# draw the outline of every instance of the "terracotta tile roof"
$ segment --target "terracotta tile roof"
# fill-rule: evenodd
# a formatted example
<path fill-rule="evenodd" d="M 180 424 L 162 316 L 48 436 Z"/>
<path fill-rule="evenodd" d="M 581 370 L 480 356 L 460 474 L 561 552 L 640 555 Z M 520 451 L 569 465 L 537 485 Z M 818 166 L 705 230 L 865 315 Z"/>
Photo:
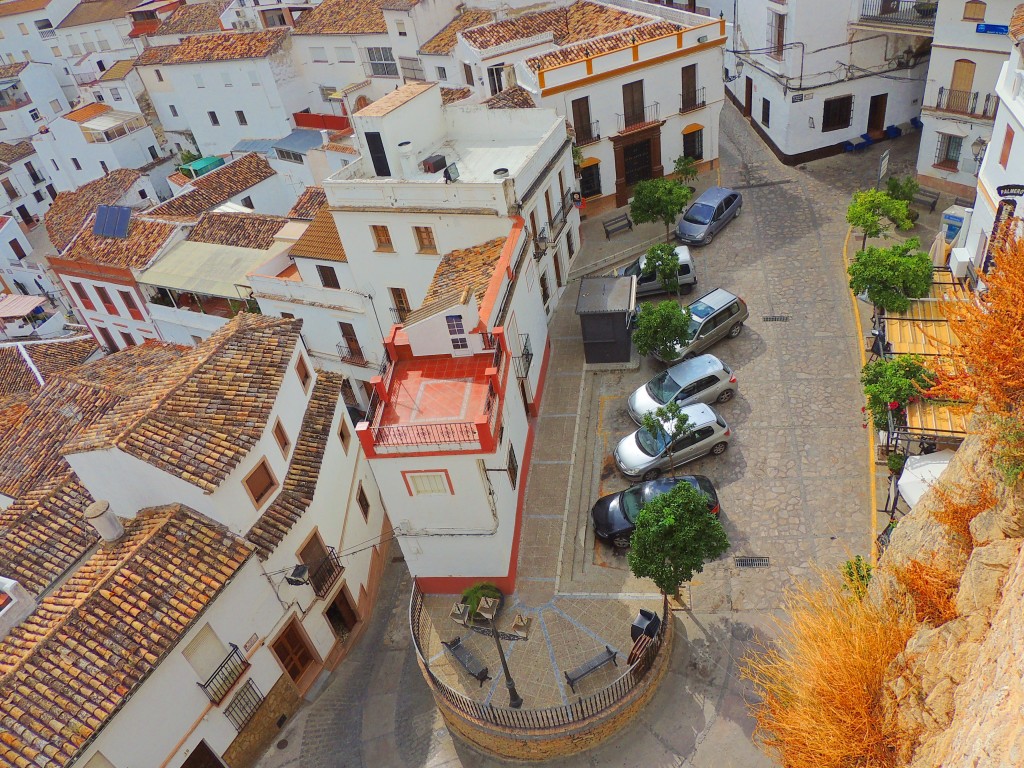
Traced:
<path fill-rule="evenodd" d="M 495 19 L 492 12 L 481 9 L 466 9 L 443 28 L 433 37 L 421 46 L 420 53 L 442 55 L 451 54 L 457 42 L 457 33 L 472 27 L 489 23 Z"/>
<path fill-rule="evenodd" d="M 437 87 L 437 83 L 425 82 L 410 82 L 390 92 L 383 97 L 371 103 L 357 112 L 356 116 L 371 117 L 384 116 L 400 106 L 432 88 Z"/>
<path fill-rule="evenodd" d="M 506 241 L 504 236 L 467 249 L 452 251 L 444 255 L 438 264 L 432 282 L 421 304 L 426 305 L 469 290 L 475 294 L 478 302 L 482 300 L 492 276 L 494 267 L 500 257 Z"/>
<path fill-rule="evenodd" d="M 201 216 L 198 223 L 186 239 L 190 241 L 267 250 L 273 245 L 275 236 L 288 221 L 288 218 L 251 213 L 222 213 L 207 212 Z"/>
<path fill-rule="evenodd" d="M 241 313 L 180 359 L 177 366 L 160 374 L 166 390 L 154 401 L 148 403 L 126 428 L 126 409 L 109 411 L 66 450 L 70 451 L 89 450 L 114 446 L 209 493 L 216 489 L 261 437 L 299 337 L 302 321 Z"/>
<path fill-rule="evenodd" d="M 128 419 L 168 387 L 162 376 L 181 355 L 185 348 L 154 342 L 148 342 L 52 376 L 43 388 L 24 404 L 21 419 L 0 432 L 0 492 L 15 499 L 56 477 L 70 473 L 70 467 L 61 455 L 63 451 L 92 432 L 104 433 L 98 422 L 104 417 L 103 427 Z"/>
<path fill-rule="evenodd" d="M 336 142 L 332 142 L 325 145 L 324 146 L 325 151 L 330 151 L 353 155 L 358 155 L 359 151 L 351 145 Z"/>
<path fill-rule="evenodd" d="M 167 65 L 247 59 L 263 58 L 279 50 L 289 33 L 287 28 L 277 28 L 251 33 L 223 33 L 188 37 L 176 46 L 174 53 L 165 61 Z"/>
<path fill-rule="evenodd" d="M 334 218 L 327 208 L 323 208 L 314 215 L 313 220 L 291 248 L 289 252 L 291 256 L 311 258 L 340 262 L 347 262 L 347 257 L 338 232 Z"/>
<path fill-rule="evenodd" d="M 73 473 L 58 478 L 16 500 L 0 514 L 0 575 L 15 580 L 30 593 L 37 596 L 46 590 L 82 557 L 99 540 L 95 529 L 82 518 L 81 510 L 94 500 Z"/>
<path fill-rule="evenodd" d="M 534 71 L 580 61 L 596 55 L 625 48 L 635 43 L 639 43 L 677 33 L 682 27 L 674 23 L 666 21 L 655 21 L 648 24 L 599 38 L 582 42 L 530 58 L 526 62 L 527 66 Z"/>
<path fill-rule="evenodd" d="M 188 185 L 191 181 L 191 179 L 180 172 L 176 171 L 168 176 L 168 181 L 175 184 L 180 187 Z"/>
<path fill-rule="evenodd" d="M 504 90 L 484 101 L 483 104 L 491 109 L 535 108 L 536 106 L 533 97 L 527 90 L 520 86 L 516 86 Z"/>
<path fill-rule="evenodd" d="M 332 420 L 338 404 L 344 378 L 341 374 L 318 371 L 317 378 L 293 451 L 288 470 L 282 482 L 279 494 L 244 537 L 256 547 L 261 560 L 266 560 L 310 505 L 314 496 L 323 458 L 324 447 L 332 433 Z"/>
<path fill-rule="evenodd" d="M 1020 41 L 1024 36 L 1024 4 L 1018 4 L 1015 8 L 1011 16 L 1009 27 L 1009 34 L 1011 38 L 1015 43 Z"/>
<path fill-rule="evenodd" d="M 0 65 L 0 78 L 4 78 L 4 79 L 16 77 L 18 75 L 27 67 L 29 62 L 26 61 L 17 63 L 5 64 Z"/>
<path fill-rule="evenodd" d="M 161 46 L 152 46 L 145 48 L 135 61 L 137 66 L 160 64 L 166 63 L 174 54 L 178 45 L 163 45 Z"/>
<path fill-rule="evenodd" d="M 248 546 L 228 531 L 178 504 L 147 510 L 125 523 L 125 535 L 113 545 L 97 549 L 57 591 L 43 599 L 36 611 L 0 644 L 0 701 L 4 701 L 2 720 L 4 736 L 0 741 L 0 765 L 63 767 L 70 764 L 173 648 L 252 554 Z"/>
<path fill-rule="evenodd" d="M 151 209 L 148 213 L 155 216 L 188 216 L 197 217 L 204 212 L 225 202 L 261 182 L 276 174 L 263 155 L 256 153 L 249 153 L 193 181 L 187 191 Z"/>
<path fill-rule="evenodd" d="M 583 0 L 578 0 L 570 5 L 523 15 L 464 31 L 463 38 L 473 47 L 480 50 L 551 32 L 557 45 L 567 45 L 651 22 L 651 17 Z"/>
<path fill-rule="evenodd" d="M 68 119 L 78 123 L 83 123 L 100 115 L 113 110 L 110 106 L 99 102 L 93 102 L 67 113 L 61 117 Z"/>
<path fill-rule="evenodd" d="M 31 141 L 26 140 L 13 144 L 0 142 L 0 162 L 7 164 L 12 164 L 25 158 L 35 153 L 35 149 Z"/>
<path fill-rule="evenodd" d="M 128 59 L 118 61 L 113 64 L 100 76 L 99 80 L 104 81 L 121 80 L 131 72 L 135 65 L 135 60 Z"/>
<path fill-rule="evenodd" d="M 81 25 L 90 25 L 99 22 L 125 18 L 130 10 L 139 4 L 139 0 L 84 0 L 77 5 L 72 10 L 55 28 L 61 29 Z"/>
<path fill-rule="evenodd" d="M 145 267 L 166 243 L 176 229 L 176 224 L 132 216 L 126 238 L 96 236 L 92 230 L 95 214 L 89 214 L 81 230 L 61 254 L 62 259 L 94 263 L 125 269 Z"/>
<path fill-rule="evenodd" d="M 158 35 L 189 35 L 223 31 L 219 18 L 231 0 L 218 0 L 218 2 L 192 3 L 179 6 L 168 18 L 163 21 L 153 34 Z"/>
<path fill-rule="evenodd" d="M 442 104 L 447 105 L 469 98 L 472 94 L 472 90 L 468 87 L 453 88 L 441 87 Z"/>
<path fill-rule="evenodd" d="M 107 175 L 86 184 L 74 191 L 59 193 L 44 217 L 44 223 L 52 244 L 58 251 L 63 251 L 81 228 L 87 216 L 95 211 L 96 207 L 101 204 L 110 205 L 116 204 L 122 199 L 141 176 L 141 172 L 134 169 L 117 169 Z"/>
<path fill-rule="evenodd" d="M 10 16 L 46 8 L 49 4 L 50 0 L 10 0 L 12 1 L 0 3 L 0 17 Z"/>
<path fill-rule="evenodd" d="M 324 0 L 320 5 L 302 14 L 294 29 L 295 35 L 312 35 L 387 34 L 387 28 L 382 10 L 387 4 L 386 0 L 361 0 L 357 2 L 350 0 Z"/>
<path fill-rule="evenodd" d="M 24 392 L 34 393 L 41 387 L 39 376 L 44 383 L 57 373 L 80 364 L 99 349 L 92 335 L 83 335 L 70 340 L 57 340 L 13 343 L 0 346 L 0 398 Z M 39 373 L 38 378 L 30 365 Z"/>
<path fill-rule="evenodd" d="M 293 219 L 312 220 L 316 212 L 323 208 L 327 207 L 327 202 L 325 192 L 323 186 L 312 186 L 306 188 L 302 193 L 288 214 L 288 218 Z"/>

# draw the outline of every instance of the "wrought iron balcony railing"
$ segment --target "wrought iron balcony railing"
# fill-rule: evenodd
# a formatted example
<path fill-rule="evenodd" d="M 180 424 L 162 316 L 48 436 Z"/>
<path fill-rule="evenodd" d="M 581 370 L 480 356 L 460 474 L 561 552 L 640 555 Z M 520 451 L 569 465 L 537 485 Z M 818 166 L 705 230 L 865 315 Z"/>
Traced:
<path fill-rule="evenodd" d="M 372 365 L 365 357 L 361 349 L 356 346 L 350 346 L 348 342 L 343 340 L 337 343 L 336 347 L 341 360 L 358 366 L 367 367 Z"/>
<path fill-rule="evenodd" d="M 583 124 L 578 124 L 574 126 L 576 133 L 576 146 L 582 146 L 597 142 L 601 139 L 599 121 L 592 121 L 594 122 Z"/>
<path fill-rule="evenodd" d="M 934 29 L 938 0 L 862 0 L 860 19 L 864 21 L 882 23 L 888 25 L 906 26 Z"/>
<path fill-rule="evenodd" d="M 935 109 L 944 111 L 980 117 L 994 118 L 999 98 L 993 94 L 982 94 L 976 91 L 967 91 L 951 89 L 940 87 L 936 96 Z"/>
<path fill-rule="evenodd" d="M 230 643 L 230 650 L 227 655 L 207 681 L 203 683 L 197 683 L 212 703 L 218 704 L 223 700 L 234 685 L 250 665 L 236 645 Z"/>
<path fill-rule="evenodd" d="M 653 102 L 640 109 L 622 114 L 617 114 L 618 128 L 618 132 L 621 133 L 636 129 L 659 120 L 660 106 L 658 102 Z"/>
<path fill-rule="evenodd" d="M 521 350 L 521 354 L 514 358 L 515 364 L 516 374 L 519 379 L 523 379 L 527 377 L 533 360 L 533 353 L 529 334 L 520 334 Z"/>
<path fill-rule="evenodd" d="M 680 107 L 679 112 L 684 113 L 702 108 L 706 105 L 705 88 L 701 87 L 689 92 L 685 92 L 680 95 Z"/>
<path fill-rule="evenodd" d="M 344 569 L 334 548 L 329 547 L 327 556 L 320 561 L 309 566 L 308 580 L 318 598 L 325 598 L 341 576 Z"/>

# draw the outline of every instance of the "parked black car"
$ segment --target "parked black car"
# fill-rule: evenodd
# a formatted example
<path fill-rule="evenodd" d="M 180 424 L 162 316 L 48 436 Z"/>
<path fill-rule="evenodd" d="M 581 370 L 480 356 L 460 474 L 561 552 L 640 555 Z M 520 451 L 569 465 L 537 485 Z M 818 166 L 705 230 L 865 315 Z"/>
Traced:
<path fill-rule="evenodd" d="M 709 513 L 717 516 L 721 510 L 716 490 L 712 482 L 707 477 L 699 475 L 689 475 L 674 478 L 666 477 L 636 484 L 622 491 L 599 498 L 591 510 L 597 537 L 612 544 L 615 548 L 625 548 L 629 546 L 630 537 L 635 529 L 635 519 L 642 506 L 654 498 L 668 492 L 679 483 L 686 482 L 707 496 Z"/>

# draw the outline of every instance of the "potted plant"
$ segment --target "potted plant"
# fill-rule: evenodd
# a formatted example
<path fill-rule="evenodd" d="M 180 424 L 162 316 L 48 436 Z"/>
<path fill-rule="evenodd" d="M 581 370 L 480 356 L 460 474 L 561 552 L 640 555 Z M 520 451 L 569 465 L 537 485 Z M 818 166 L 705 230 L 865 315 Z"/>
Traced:
<path fill-rule="evenodd" d="M 465 614 L 469 624 L 479 621 L 483 621 L 483 617 L 477 612 L 482 598 L 489 598 L 498 600 L 498 606 L 495 616 L 500 612 L 504 602 L 504 595 L 497 586 L 489 582 L 480 582 L 466 589 L 462 594 L 461 603 L 466 606 Z"/>
<path fill-rule="evenodd" d="M 582 151 L 574 142 L 571 147 L 572 157 L 574 168 L 574 173 L 576 178 L 580 178 L 582 171 L 581 166 L 584 159 Z"/>
<path fill-rule="evenodd" d="M 899 476 L 902 472 L 907 459 L 907 455 L 899 452 L 892 452 L 887 457 L 887 464 L 890 474 L 894 476 Z"/>
<path fill-rule="evenodd" d="M 914 3 L 914 8 L 918 15 L 924 18 L 934 17 L 937 11 L 937 6 L 938 4 L 936 0 L 922 0 L 924 1 Z"/>

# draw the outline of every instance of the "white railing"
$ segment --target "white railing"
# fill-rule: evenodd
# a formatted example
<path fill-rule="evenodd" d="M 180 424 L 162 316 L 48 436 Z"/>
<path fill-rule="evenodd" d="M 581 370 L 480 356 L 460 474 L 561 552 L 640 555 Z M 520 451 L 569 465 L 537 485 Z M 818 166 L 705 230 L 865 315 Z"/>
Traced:
<path fill-rule="evenodd" d="M 489 58 L 509 51 L 513 51 L 546 44 L 553 43 L 554 39 L 552 32 L 546 32 L 526 38 L 521 38 L 484 49 L 480 51 L 482 58 Z"/>
<path fill-rule="evenodd" d="M 716 19 L 712 17 L 693 13 L 668 6 L 644 2 L 640 0 L 602 0 L 607 4 L 616 6 L 640 13 L 646 14 L 690 27 L 700 26 Z"/>

